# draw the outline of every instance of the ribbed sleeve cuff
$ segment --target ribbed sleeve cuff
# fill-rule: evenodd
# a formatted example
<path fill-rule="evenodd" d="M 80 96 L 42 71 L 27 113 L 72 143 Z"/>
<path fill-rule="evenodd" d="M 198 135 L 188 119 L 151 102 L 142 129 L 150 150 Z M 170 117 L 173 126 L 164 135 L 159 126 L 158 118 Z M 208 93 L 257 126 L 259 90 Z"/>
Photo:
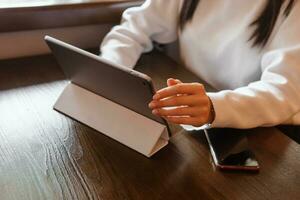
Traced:
<path fill-rule="evenodd" d="M 101 51 L 100 56 L 105 59 L 123 66 L 133 69 L 137 62 L 143 51 L 142 47 L 137 45 L 133 47 L 126 45 L 122 45 L 116 40 L 110 40 L 104 44 L 101 45 L 100 50 Z"/>
<path fill-rule="evenodd" d="M 137 62 L 131 61 L 133 60 L 128 60 L 124 59 L 124 57 L 117 53 L 118 52 L 110 51 L 105 51 L 100 54 L 100 58 L 101 57 L 113 63 L 133 69 L 136 63 Z"/>

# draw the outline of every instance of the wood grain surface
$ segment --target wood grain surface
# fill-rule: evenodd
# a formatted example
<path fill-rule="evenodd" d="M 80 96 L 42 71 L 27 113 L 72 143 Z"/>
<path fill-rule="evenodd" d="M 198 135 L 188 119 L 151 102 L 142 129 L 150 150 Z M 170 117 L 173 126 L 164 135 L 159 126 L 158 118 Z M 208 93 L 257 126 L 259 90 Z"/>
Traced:
<path fill-rule="evenodd" d="M 263 128 L 248 130 L 250 144 L 256 155 L 261 166 L 261 173 L 223 172 L 214 168 L 205 137 L 202 132 L 187 132 L 176 126 L 171 126 L 175 134 L 168 146 L 149 159 L 97 132 L 53 110 L 52 107 L 59 94 L 67 83 L 61 71 L 51 56 L 41 56 L 14 60 L 0 61 L 0 196 L 0 200 L 55 199 L 109 199 L 132 199 L 136 200 L 177 199 L 214 199 L 219 200 L 228 199 L 232 200 L 255 199 L 285 199 L 292 200 L 300 199 L 300 146 L 274 128 Z M 165 87 L 165 78 L 172 76 L 187 81 L 198 81 L 198 79 L 166 57 L 158 53 L 153 53 L 144 56 L 137 69 L 146 73 L 153 77 L 156 88 Z"/>

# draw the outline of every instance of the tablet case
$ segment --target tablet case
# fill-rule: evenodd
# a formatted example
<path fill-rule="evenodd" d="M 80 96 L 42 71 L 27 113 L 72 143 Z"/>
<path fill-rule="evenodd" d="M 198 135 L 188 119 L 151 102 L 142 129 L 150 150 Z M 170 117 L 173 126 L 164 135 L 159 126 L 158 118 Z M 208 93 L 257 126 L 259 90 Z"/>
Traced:
<path fill-rule="evenodd" d="M 54 109 L 71 117 L 125 145 L 148 157 L 150 157 L 162 148 L 167 145 L 169 140 L 168 131 L 166 126 L 120 105 L 109 100 L 72 83 L 69 83 L 63 91 L 54 105 Z"/>

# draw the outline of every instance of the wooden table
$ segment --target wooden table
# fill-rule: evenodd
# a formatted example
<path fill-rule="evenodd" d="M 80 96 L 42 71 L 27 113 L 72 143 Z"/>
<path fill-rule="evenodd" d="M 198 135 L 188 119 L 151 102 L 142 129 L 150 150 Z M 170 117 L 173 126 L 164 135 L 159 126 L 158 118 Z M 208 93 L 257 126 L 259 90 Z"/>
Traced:
<path fill-rule="evenodd" d="M 53 110 L 52 106 L 59 94 L 67 83 L 60 69 L 51 56 L 42 56 L 38 57 L 4 61 L 0 62 L 0 200 L 13 199 L 108 199 L 135 199 L 139 200 L 172 199 L 218 199 L 256 199 L 286 199 L 291 200 L 300 199 L 300 146 L 274 128 L 261 128 L 249 131 L 249 141 L 261 165 L 261 173 L 222 172 L 214 168 L 205 137 L 202 132 L 187 132 L 175 126 L 171 127 L 176 133 L 168 146 L 149 159 L 97 132 Z M 181 68 L 172 61 L 159 53 L 152 53 L 141 60 L 140 65 L 137 69 L 152 76 L 157 88 L 164 87 L 166 78 L 175 74 L 185 81 L 197 81 L 197 78 Z"/>

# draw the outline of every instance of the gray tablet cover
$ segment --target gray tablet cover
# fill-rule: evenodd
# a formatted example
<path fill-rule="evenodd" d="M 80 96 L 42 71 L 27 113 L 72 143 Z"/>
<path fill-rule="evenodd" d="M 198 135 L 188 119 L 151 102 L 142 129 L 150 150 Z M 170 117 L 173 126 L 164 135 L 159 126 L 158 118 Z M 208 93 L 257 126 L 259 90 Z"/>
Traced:
<path fill-rule="evenodd" d="M 152 99 L 153 93 L 154 93 L 151 79 L 146 75 L 131 69 L 111 63 L 112 62 L 102 59 L 101 57 L 88 52 L 56 39 L 46 35 L 45 39 L 56 59 L 67 77 L 74 83 L 84 88 L 132 110 L 138 113 L 165 125 L 167 126 L 165 120 L 152 114 L 151 109 L 148 108 L 148 104 Z"/>

